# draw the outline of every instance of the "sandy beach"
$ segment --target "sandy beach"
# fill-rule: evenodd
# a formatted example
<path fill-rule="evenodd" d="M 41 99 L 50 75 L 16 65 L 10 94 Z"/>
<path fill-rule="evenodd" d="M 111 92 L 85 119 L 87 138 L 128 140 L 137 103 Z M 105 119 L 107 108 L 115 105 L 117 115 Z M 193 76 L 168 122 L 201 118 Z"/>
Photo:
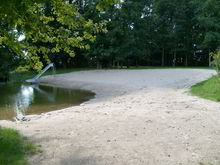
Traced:
<path fill-rule="evenodd" d="M 90 90 L 96 93 L 96 97 L 89 101 L 78 106 L 37 115 L 27 116 L 30 121 L 19 121 L 15 122 L 7 121 L 0 121 L 0 125 L 17 129 L 19 130 L 33 142 L 40 145 L 43 152 L 30 158 L 30 162 L 34 165 L 199 165 L 200 162 L 216 165 L 220 162 L 220 103 L 215 102 L 199 98 L 195 96 L 191 96 L 188 90 L 193 85 L 208 78 L 217 73 L 213 70 L 187 69 L 150 69 L 148 70 L 104 70 L 84 71 L 45 77 L 41 78 L 41 83 L 56 86 L 70 88 L 78 88 Z"/>

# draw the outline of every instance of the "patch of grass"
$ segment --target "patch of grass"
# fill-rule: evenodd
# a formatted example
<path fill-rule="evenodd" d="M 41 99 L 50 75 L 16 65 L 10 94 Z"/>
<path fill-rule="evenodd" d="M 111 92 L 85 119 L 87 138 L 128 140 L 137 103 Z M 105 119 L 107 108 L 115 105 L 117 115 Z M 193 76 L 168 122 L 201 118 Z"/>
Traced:
<path fill-rule="evenodd" d="M 33 78 L 37 73 L 35 72 L 12 72 L 11 74 L 10 72 L 9 82 L 12 83 L 18 83 L 26 81 L 25 80 Z"/>
<path fill-rule="evenodd" d="M 215 101 L 220 101 L 220 76 L 213 76 L 213 77 L 207 80 L 197 84 L 193 86 L 192 85 L 191 92 L 192 94 L 203 98 L 208 99 Z"/>
<path fill-rule="evenodd" d="M 18 83 L 23 82 L 28 79 L 30 79 L 37 75 L 37 73 L 35 72 L 12 72 L 10 75 L 10 82 L 14 83 Z M 170 67 L 152 66 L 132 66 L 128 68 L 126 67 L 121 68 L 123 69 L 212 69 L 214 68 L 206 67 Z M 67 73 L 80 71 L 95 70 L 95 68 L 71 68 L 69 69 L 58 69 L 56 70 L 56 74 L 62 74 Z M 53 70 L 51 69 L 44 73 L 44 77 L 46 75 L 51 75 L 53 74 Z M 119 69 L 117 68 L 106 68 L 109 69 Z M 104 67 L 103 69 L 105 69 Z"/>
<path fill-rule="evenodd" d="M 73 72 L 82 71 L 95 70 L 95 68 L 70 68 L 68 69 L 58 69 L 56 70 L 56 74 L 61 74 Z M 50 75 L 54 73 L 52 72 L 54 71 L 50 70 L 49 71 L 44 74 L 46 75 Z"/>
<path fill-rule="evenodd" d="M 28 79 L 31 79 L 39 73 L 33 72 L 12 72 L 10 75 L 10 82 L 14 83 L 18 83 L 23 82 Z M 90 70 L 94 70 L 94 68 L 73 68 L 69 69 L 58 69 L 56 70 L 56 74 L 61 74 L 73 72 L 80 71 Z M 49 70 L 43 74 L 43 76 L 47 75 L 51 75 L 53 74 L 53 70 L 51 69 Z"/>
<path fill-rule="evenodd" d="M 17 131 L 13 129 L 5 128 L 0 127 L 0 165 L 26 165 L 28 164 L 27 157 L 29 155 L 35 154 L 36 153 L 41 151 L 34 145 L 26 139 Z"/>
<path fill-rule="evenodd" d="M 135 67 L 137 66 L 133 66 L 128 68 L 129 69 L 216 69 L 213 67 L 203 66 L 199 67 L 189 66 L 190 67 L 180 66 L 173 67 L 171 66 L 139 66 Z"/>

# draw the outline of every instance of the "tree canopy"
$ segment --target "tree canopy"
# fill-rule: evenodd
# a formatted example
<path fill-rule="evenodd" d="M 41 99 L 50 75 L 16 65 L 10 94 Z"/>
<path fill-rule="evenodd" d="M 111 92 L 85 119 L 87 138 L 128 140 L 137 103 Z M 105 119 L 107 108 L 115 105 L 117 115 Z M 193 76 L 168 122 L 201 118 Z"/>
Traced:
<path fill-rule="evenodd" d="M 148 65 L 187 66 L 208 65 L 211 60 L 210 53 L 216 51 L 220 44 L 220 4 L 218 0 L 182 0 L 184 1 L 173 0 L 79 0 L 2 0 L 0 6 L 0 51 L 6 53 L 1 53 L 1 60 L 6 63 L 12 59 L 18 64 L 27 64 L 32 69 L 39 71 L 42 67 L 48 63 L 53 62 L 62 67 L 85 66 L 97 64 L 98 67 L 110 67 L 126 65 Z M 9 71 L 15 68 L 10 65 L 4 65 L 10 67 Z M 19 40 L 22 35 L 24 40 Z M 11 58 L 4 58 L 9 55 Z"/>

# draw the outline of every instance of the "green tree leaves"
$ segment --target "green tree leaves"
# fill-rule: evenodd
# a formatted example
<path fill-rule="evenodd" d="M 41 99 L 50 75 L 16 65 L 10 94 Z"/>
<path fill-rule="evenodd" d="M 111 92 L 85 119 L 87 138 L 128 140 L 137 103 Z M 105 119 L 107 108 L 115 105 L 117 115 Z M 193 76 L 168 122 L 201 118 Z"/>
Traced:
<path fill-rule="evenodd" d="M 121 63 L 133 65 L 139 63 L 147 65 L 188 65 L 206 64 L 207 56 L 196 57 L 196 52 L 201 52 L 206 55 L 208 51 L 215 51 L 220 44 L 220 3 L 216 0 L 128 0 L 47 0 L 33 0 L 2 0 L 0 7 L 0 43 L 1 47 L 7 46 L 11 51 L 24 56 L 25 58 L 34 69 L 40 70 L 42 66 L 54 60 L 58 63 L 69 63 L 76 54 L 90 54 L 90 59 L 105 63 L 107 67 L 111 62 L 113 66 L 116 61 Z M 25 40 L 21 42 L 17 40 L 21 34 L 25 35 Z"/>
<path fill-rule="evenodd" d="M 31 3 L 31 1 L 27 0 L 22 0 L 20 5 L 16 6 L 18 4 L 18 0 L 14 0 L 14 1 L 10 3 L 6 1 L 3 2 L 0 7 L 2 9 L 8 5 L 10 6 L 8 10 L 3 10 L 0 12 L 1 20 L 1 24 L 5 24 L 7 28 L 1 29 L 0 34 L 0 44 L 9 46 L 12 49 L 17 53 L 22 53 L 23 50 L 26 49 L 29 58 L 34 64 L 33 68 L 39 71 L 43 65 L 38 54 L 43 54 L 44 61 L 50 62 L 50 55 L 54 53 L 64 52 L 71 56 L 75 56 L 75 48 L 85 49 L 89 49 L 90 47 L 89 43 L 94 42 L 96 38 L 96 34 L 99 32 L 105 31 L 105 23 L 94 23 L 92 20 L 84 18 L 82 14 L 78 10 L 76 5 L 62 0 L 39 1 L 35 1 L 35 3 Z M 25 37 L 25 42 L 22 43 L 17 40 L 17 34 L 11 34 L 15 29 L 17 33 L 19 29 L 24 35 Z M 12 15 L 9 16 L 9 10 L 12 10 L 13 10 Z M 13 29 L 10 32 L 9 28 Z"/>
<path fill-rule="evenodd" d="M 202 47 L 207 48 L 214 50 L 220 45 L 220 4 L 218 0 L 193 0 L 192 3 L 196 5 L 197 5 L 196 11 L 197 15 L 197 19 L 199 23 L 200 32 L 199 37 L 201 44 Z"/>

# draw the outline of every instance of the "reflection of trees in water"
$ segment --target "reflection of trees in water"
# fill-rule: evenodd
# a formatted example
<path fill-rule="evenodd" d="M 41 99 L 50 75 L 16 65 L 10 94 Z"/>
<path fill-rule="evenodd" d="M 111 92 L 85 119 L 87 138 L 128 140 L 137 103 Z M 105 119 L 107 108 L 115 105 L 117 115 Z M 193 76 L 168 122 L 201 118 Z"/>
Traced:
<path fill-rule="evenodd" d="M 47 92 L 47 91 L 42 89 L 38 86 L 35 86 L 34 88 L 38 93 L 39 94 L 44 98 L 42 99 L 45 99 L 51 102 L 55 102 L 56 100 L 56 93 L 57 89 L 53 87 L 52 88 L 52 92 Z"/>
<path fill-rule="evenodd" d="M 16 94 L 15 99 L 14 110 L 16 114 L 16 116 L 20 116 L 25 114 L 25 112 L 32 103 L 34 99 L 34 91 L 33 86 L 29 86 L 21 85 L 19 93 Z"/>
<path fill-rule="evenodd" d="M 33 85 L 27 86 L 23 85 L 20 87 L 20 91 L 16 94 L 15 99 L 14 106 L 14 110 L 16 114 L 16 116 L 23 116 L 30 106 L 34 103 L 37 96 L 43 100 L 47 100 L 49 102 L 55 102 L 56 100 L 56 93 L 57 89 L 55 88 L 53 88 L 52 92 L 47 92 L 46 90 L 42 89 L 37 85 Z"/>
<path fill-rule="evenodd" d="M 74 89 L 69 89 L 37 85 L 28 85 L 14 84 L 10 85 L 0 86 L 0 90 L 2 90 L 1 94 L 2 98 L 0 100 L 0 119 L 12 119 L 15 115 L 17 118 L 21 118 L 27 114 L 37 114 L 53 110 L 65 108 L 74 105 L 78 105 L 85 101 L 86 101 L 94 97 L 94 93 L 86 91 Z"/>

